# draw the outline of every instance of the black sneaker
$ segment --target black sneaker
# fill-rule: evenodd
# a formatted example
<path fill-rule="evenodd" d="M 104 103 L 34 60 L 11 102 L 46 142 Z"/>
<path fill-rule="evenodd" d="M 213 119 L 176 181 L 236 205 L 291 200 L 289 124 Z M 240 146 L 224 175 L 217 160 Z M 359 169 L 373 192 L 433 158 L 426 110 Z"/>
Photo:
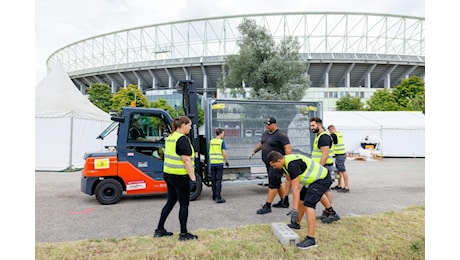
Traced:
<path fill-rule="evenodd" d="M 169 232 L 164 229 L 156 229 L 154 233 L 154 237 L 162 237 L 167 236 L 171 236 L 174 234 L 171 232 Z"/>
<path fill-rule="evenodd" d="M 190 233 L 184 233 L 186 234 L 181 233 L 179 236 L 179 241 L 184 241 L 189 240 L 198 239 L 198 236 L 194 235 Z"/>
<path fill-rule="evenodd" d="M 327 223 L 328 224 L 333 222 L 336 221 L 340 220 L 340 216 L 335 212 L 331 213 L 329 213 L 328 216 L 320 220 L 324 223 Z"/>
<path fill-rule="evenodd" d="M 278 203 L 271 205 L 275 208 L 288 208 L 284 206 L 283 201 L 284 200 L 280 200 Z"/>
<path fill-rule="evenodd" d="M 337 186 L 331 188 L 331 190 L 341 190 L 342 188 L 341 187 L 337 185 Z"/>
<path fill-rule="evenodd" d="M 262 214 L 271 213 L 272 211 L 270 206 L 266 206 L 268 205 L 266 204 L 265 203 L 261 209 L 257 210 L 257 214 Z"/>
<path fill-rule="evenodd" d="M 289 201 L 285 199 L 281 199 L 278 203 L 272 205 L 273 207 L 278 208 L 288 208 L 289 206 Z"/>
<path fill-rule="evenodd" d="M 315 218 L 321 220 L 328 216 L 328 214 L 326 210 L 323 210 L 322 215 L 320 216 L 318 216 Z"/>
<path fill-rule="evenodd" d="M 297 229 L 297 230 L 301 229 L 300 224 L 296 223 L 291 223 L 287 225 L 289 228 L 293 229 Z"/>
<path fill-rule="evenodd" d="M 310 238 L 306 237 L 304 241 L 301 242 L 296 244 L 296 246 L 300 249 L 308 249 L 316 247 L 316 243 L 314 238 Z"/>
<path fill-rule="evenodd" d="M 336 191 L 343 193 L 349 193 L 349 188 L 343 188 L 339 190 Z"/>
<path fill-rule="evenodd" d="M 218 203 L 225 203 L 226 201 L 226 200 L 222 198 L 219 198 L 215 200 L 217 204 Z"/>
<path fill-rule="evenodd" d="M 286 197 L 285 197 L 282 199 L 283 203 L 283 208 L 288 208 L 289 206 L 289 199 L 287 195 Z"/>

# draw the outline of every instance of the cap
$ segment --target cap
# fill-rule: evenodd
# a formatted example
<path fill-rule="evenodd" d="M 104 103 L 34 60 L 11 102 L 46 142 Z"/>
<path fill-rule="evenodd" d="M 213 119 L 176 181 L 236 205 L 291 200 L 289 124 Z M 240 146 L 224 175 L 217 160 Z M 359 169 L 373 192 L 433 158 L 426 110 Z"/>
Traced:
<path fill-rule="evenodd" d="M 276 123 L 276 119 L 273 117 L 269 117 L 265 122 L 265 124 L 269 125 L 273 123 Z"/>

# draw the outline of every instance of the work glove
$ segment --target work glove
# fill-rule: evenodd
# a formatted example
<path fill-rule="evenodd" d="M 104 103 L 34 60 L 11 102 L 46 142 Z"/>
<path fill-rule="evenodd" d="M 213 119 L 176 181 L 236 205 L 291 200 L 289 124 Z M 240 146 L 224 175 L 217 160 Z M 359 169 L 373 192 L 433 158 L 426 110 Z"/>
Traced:
<path fill-rule="evenodd" d="M 226 161 L 225 165 L 228 169 L 229 167 L 229 163 L 227 162 Z"/>
<path fill-rule="evenodd" d="M 290 214 L 290 219 L 291 217 L 290 222 L 293 224 L 297 224 L 298 218 L 298 211 L 294 209 L 291 209 Z"/>
<path fill-rule="evenodd" d="M 248 157 L 248 158 L 250 161 L 255 154 L 253 151 Z"/>
<path fill-rule="evenodd" d="M 190 190 L 192 191 L 196 190 L 197 186 L 198 185 L 196 180 L 191 180 L 190 183 Z"/>

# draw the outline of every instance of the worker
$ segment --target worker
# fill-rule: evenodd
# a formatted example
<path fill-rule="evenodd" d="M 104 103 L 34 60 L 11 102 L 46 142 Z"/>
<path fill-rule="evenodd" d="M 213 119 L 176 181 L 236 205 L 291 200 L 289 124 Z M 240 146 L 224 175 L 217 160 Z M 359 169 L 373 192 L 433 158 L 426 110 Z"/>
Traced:
<path fill-rule="evenodd" d="M 132 126 L 129 131 L 129 137 L 131 140 L 144 141 L 148 141 L 144 132 L 141 126 L 142 124 L 142 120 L 140 115 L 138 114 L 133 115 Z"/>
<path fill-rule="evenodd" d="M 324 130 L 322 124 L 322 120 L 318 117 L 311 117 L 310 120 L 310 128 L 313 133 L 315 133 L 315 138 L 313 144 L 311 156 L 312 156 L 312 160 L 319 163 L 327 169 L 330 177 L 332 173 L 333 162 L 332 155 L 329 151 L 332 146 L 332 139 L 328 132 Z M 340 216 L 327 205 L 332 205 L 332 194 L 329 186 L 327 191 L 325 191 L 320 200 L 324 208 L 322 215 L 318 217 L 324 223 L 331 223 L 340 219 Z M 301 202 L 298 206 L 298 219 L 297 223 L 291 223 L 287 226 L 294 229 L 300 229 L 300 224 L 306 209 L 303 205 L 302 197 Z M 304 191 L 304 188 L 301 189 Z M 331 183 L 332 185 L 332 178 Z M 308 222 L 308 215 L 307 220 Z"/>
<path fill-rule="evenodd" d="M 196 176 L 194 170 L 194 150 L 190 140 L 187 135 L 189 134 L 191 127 L 191 121 L 189 117 L 185 116 L 181 116 L 174 119 L 172 126 L 173 132 L 167 138 L 165 144 L 164 179 L 167 185 L 167 199 L 166 203 L 162 209 L 157 228 L 154 233 L 154 237 L 172 236 L 173 232 L 168 232 L 164 227 L 166 220 L 178 200 L 180 205 L 179 214 L 180 230 L 179 241 L 198 239 L 196 235 L 189 233 L 187 229 L 188 212 L 190 197 L 191 186 L 196 185 Z"/>
<path fill-rule="evenodd" d="M 268 189 L 266 202 L 261 209 L 257 210 L 256 214 L 265 214 L 271 212 L 272 203 L 277 193 L 280 197 L 280 201 L 276 204 L 273 205 L 273 207 L 284 208 L 289 208 L 289 197 L 290 187 L 282 185 L 282 181 L 283 171 L 271 167 L 267 160 L 268 153 L 273 150 L 282 153 L 283 155 L 291 153 L 292 148 L 288 136 L 281 130 L 277 128 L 277 123 L 276 118 L 270 117 L 265 121 L 266 131 L 262 135 L 260 140 L 256 145 L 253 151 L 249 156 L 250 160 L 258 151 L 262 150 L 262 159 L 266 166 L 268 177 Z"/>
<path fill-rule="evenodd" d="M 211 170 L 212 192 L 212 199 L 218 203 L 224 203 L 227 201 L 222 198 L 221 194 L 224 164 L 224 162 L 226 167 L 229 167 L 228 156 L 227 157 L 226 146 L 225 141 L 223 140 L 225 133 L 223 129 L 217 128 L 215 132 L 216 136 L 210 142 L 209 154 L 210 160 Z"/>
<path fill-rule="evenodd" d="M 330 188 L 338 192 L 349 193 L 349 177 L 345 167 L 346 155 L 346 151 L 344 142 L 344 138 L 342 133 L 337 131 L 334 125 L 329 125 L 328 130 L 333 140 L 333 145 L 332 149 L 334 154 L 336 168 L 339 175 L 338 182 L 337 186 Z M 344 186 L 342 188 L 342 179 Z"/>
<path fill-rule="evenodd" d="M 129 139 L 132 140 L 144 142 L 154 142 L 163 139 L 162 137 L 146 137 L 146 136 L 142 128 L 142 119 L 140 115 L 141 114 L 134 114 L 132 122 L 132 125 L 129 131 Z M 164 160 L 164 151 L 162 147 L 158 146 L 154 146 L 150 147 L 135 147 L 136 151 L 160 160 Z"/>
<path fill-rule="evenodd" d="M 316 218 L 315 209 L 316 205 L 324 195 L 331 185 L 332 181 L 330 174 L 326 168 L 319 163 L 306 156 L 299 154 L 295 154 L 283 155 L 277 151 L 273 151 L 268 154 L 267 160 L 273 168 L 285 170 L 286 182 L 293 189 L 293 205 L 290 213 L 291 217 L 290 224 L 296 224 L 298 220 L 298 207 L 301 201 L 306 209 L 308 231 L 307 229 L 307 235 L 304 240 L 295 245 L 301 249 L 308 249 L 316 247 L 315 233 L 316 223 Z M 325 205 L 330 212 L 335 212 L 329 202 L 325 201 Z M 301 192 L 301 186 L 304 193 Z"/>

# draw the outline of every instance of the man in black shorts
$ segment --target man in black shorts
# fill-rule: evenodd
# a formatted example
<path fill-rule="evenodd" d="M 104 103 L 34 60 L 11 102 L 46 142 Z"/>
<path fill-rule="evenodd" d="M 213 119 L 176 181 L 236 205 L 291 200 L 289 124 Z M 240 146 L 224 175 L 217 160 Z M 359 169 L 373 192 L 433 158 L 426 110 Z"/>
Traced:
<path fill-rule="evenodd" d="M 281 180 L 284 173 L 282 170 L 271 167 L 267 159 L 268 153 L 272 151 L 277 151 L 283 155 L 290 154 L 292 149 L 288 136 L 284 132 L 277 128 L 276 119 L 273 117 L 269 117 L 265 122 L 267 131 L 263 132 L 261 139 L 258 143 L 249 157 L 250 160 L 258 151 L 262 150 L 262 159 L 265 163 L 268 175 L 268 192 L 266 202 L 261 209 L 257 210 L 257 214 L 265 214 L 271 212 L 272 203 L 278 192 L 280 199 L 278 203 L 273 205 L 273 207 L 284 208 L 289 208 L 289 200 L 288 196 L 290 191 L 290 186 L 284 187 Z"/>
<path fill-rule="evenodd" d="M 287 186 L 292 186 L 293 192 L 293 205 L 290 213 L 291 217 L 290 224 L 297 224 L 298 218 L 298 207 L 301 200 L 306 208 L 307 222 L 307 235 L 304 240 L 296 245 L 299 249 L 308 249 L 316 247 L 315 233 L 316 221 L 315 207 L 332 184 L 332 180 L 329 172 L 327 168 L 319 163 L 308 157 L 300 154 L 292 154 L 284 156 L 278 152 L 273 151 L 268 154 L 267 160 L 272 167 L 276 169 L 282 169 L 286 174 L 286 182 Z M 330 214 L 336 214 L 336 213 L 327 199 L 324 205 Z"/>

